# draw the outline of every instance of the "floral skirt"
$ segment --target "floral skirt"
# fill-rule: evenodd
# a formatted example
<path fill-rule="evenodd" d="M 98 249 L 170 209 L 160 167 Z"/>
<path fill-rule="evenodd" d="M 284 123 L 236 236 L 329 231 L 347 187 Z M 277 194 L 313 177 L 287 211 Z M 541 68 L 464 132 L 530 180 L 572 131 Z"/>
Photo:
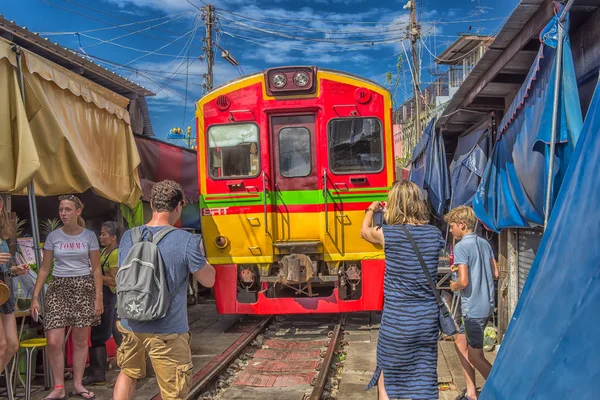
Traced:
<path fill-rule="evenodd" d="M 45 299 L 45 311 L 42 317 L 45 329 L 47 330 L 51 329 L 64 328 L 68 326 L 81 328 L 98 325 L 100 322 L 100 316 L 95 315 L 95 295 L 94 278 L 90 275 L 75 277 L 52 277 Z"/>

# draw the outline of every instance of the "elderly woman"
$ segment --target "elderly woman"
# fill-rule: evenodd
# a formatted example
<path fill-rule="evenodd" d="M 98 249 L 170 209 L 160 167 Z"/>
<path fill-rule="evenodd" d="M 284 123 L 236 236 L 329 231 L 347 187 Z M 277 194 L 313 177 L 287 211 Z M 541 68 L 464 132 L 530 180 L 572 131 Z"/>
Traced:
<path fill-rule="evenodd" d="M 381 228 L 372 226 L 373 213 L 381 209 L 381 203 L 375 202 L 367 209 L 361 230 L 361 237 L 373 244 L 384 246 L 386 268 L 384 280 L 384 297 L 385 301 L 377 349 L 377 367 L 367 390 L 377 384 L 379 392 L 379 399 L 438 399 L 437 366 L 439 327 L 439 311 L 435 296 L 427 281 L 425 274 L 405 231 L 406 228 L 415 241 L 423 257 L 431 276 L 435 279 L 440 251 L 444 245 L 441 233 L 436 227 L 428 225 L 427 210 L 419 189 L 413 182 L 401 181 L 393 184 L 388 196 L 387 209 L 384 214 L 386 224 Z"/>

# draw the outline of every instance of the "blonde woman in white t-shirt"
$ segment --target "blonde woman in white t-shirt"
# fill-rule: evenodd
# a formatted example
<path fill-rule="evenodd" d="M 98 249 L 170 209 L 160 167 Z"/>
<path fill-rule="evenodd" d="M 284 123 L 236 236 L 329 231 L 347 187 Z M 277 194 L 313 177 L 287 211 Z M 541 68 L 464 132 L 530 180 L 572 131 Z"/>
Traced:
<path fill-rule="evenodd" d="M 84 387 L 82 382 L 88 350 L 89 328 L 98 324 L 103 310 L 102 274 L 100 264 L 99 244 L 95 234 L 85 228 L 85 223 L 81 215 L 84 205 L 78 197 L 72 195 L 60 196 L 59 216 L 64 226 L 50 233 L 44 245 L 44 256 L 35 287 L 31 310 L 33 316 L 40 313 L 40 306 L 37 299 L 50 272 L 50 268 L 54 259 L 52 278 L 45 299 L 43 321 L 48 341 L 47 351 L 54 381 L 54 388 L 44 400 L 62 400 L 66 398 L 64 383 L 64 356 L 63 347 L 66 326 L 72 327 L 72 339 L 74 351 L 73 362 L 74 373 L 73 378 L 74 390 L 68 396 L 86 399 L 94 399 L 95 395 Z"/>

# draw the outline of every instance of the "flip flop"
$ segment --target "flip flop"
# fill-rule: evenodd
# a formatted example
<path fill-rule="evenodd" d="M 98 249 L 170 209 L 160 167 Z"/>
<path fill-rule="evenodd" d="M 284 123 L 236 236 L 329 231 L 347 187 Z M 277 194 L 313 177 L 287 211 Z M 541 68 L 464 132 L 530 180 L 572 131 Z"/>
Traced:
<path fill-rule="evenodd" d="M 86 391 L 82 392 L 73 392 L 69 393 L 69 398 L 74 397 L 80 398 L 86 400 L 92 400 L 96 399 L 96 396 L 95 395 L 91 397 L 86 397 L 83 395 L 90 395 L 90 391 Z"/>

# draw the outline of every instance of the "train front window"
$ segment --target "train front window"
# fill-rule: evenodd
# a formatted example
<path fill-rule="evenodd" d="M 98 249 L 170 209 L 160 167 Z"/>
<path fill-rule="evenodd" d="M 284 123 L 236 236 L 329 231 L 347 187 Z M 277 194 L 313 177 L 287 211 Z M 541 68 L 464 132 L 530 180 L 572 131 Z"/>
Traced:
<path fill-rule="evenodd" d="M 259 133 L 257 125 L 253 124 L 227 124 L 225 125 L 213 125 L 208 130 L 208 145 L 209 173 L 212 178 L 245 178 L 258 176 L 260 170 L 259 161 Z"/>
<path fill-rule="evenodd" d="M 381 172 L 383 168 L 383 148 L 382 125 L 379 119 L 375 118 L 343 118 L 330 121 L 328 132 L 328 141 L 330 170 L 334 173 L 340 174 Z"/>
<path fill-rule="evenodd" d="M 303 177 L 310 175 L 312 168 L 312 162 L 310 136 L 310 131 L 304 127 L 287 127 L 279 130 L 279 166 L 281 175 L 286 178 Z"/>

